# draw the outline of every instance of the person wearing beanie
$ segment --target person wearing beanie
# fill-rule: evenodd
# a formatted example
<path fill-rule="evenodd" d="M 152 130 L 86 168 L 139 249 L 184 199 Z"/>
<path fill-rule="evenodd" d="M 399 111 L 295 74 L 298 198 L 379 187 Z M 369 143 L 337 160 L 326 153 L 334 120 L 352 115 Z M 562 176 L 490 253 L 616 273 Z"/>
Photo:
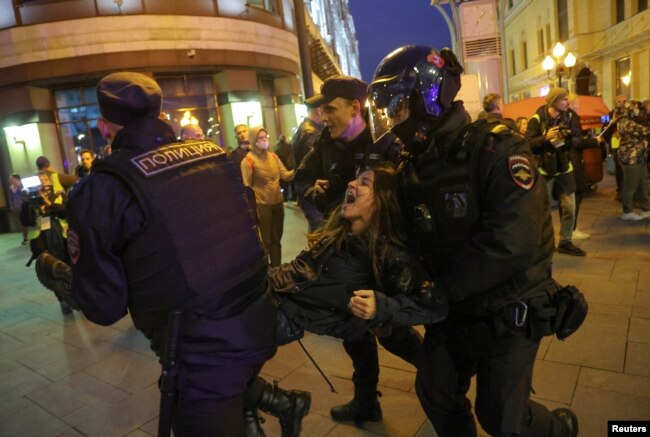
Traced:
<path fill-rule="evenodd" d="M 226 150 L 210 141 L 176 141 L 175 131 L 161 116 L 162 90 L 153 78 L 137 72 L 117 72 L 103 77 L 96 88 L 102 118 L 98 124 L 103 137 L 111 140 L 113 154 L 93 163 L 93 170 L 70 194 L 67 207 L 70 266 L 45 253 L 38 258 L 36 271 L 40 281 L 93 322 L 103 325 L 113 324 L 129 313 L 136 328 L 149 339 L 152 350 L 159 356 L 163 369 L 158 435 L 195 436 L 237 436 L 246 434 L 245 425 L 258 430 L 257 408 L 279 417 L 284 435 L 297 436 L 310 404 L 310 393 L 282 390 L 257 376 L 264 363 L 276 353 L 277 309 L 267 290 L 266 271 L 268 266 L 247 187 L 242 184 L 239 170 Z"/>
<path fill-rule="evenodd" d="M 587 252 L 572 243 L 576 217 L 576 183 L 573 173 L 573 166 L 571 162 L 569 152 L 580 143 L 582 134 L 579 121 L 574 120 L 578 115 L 573 111 L 568 111 L 568 90 L 561 88 L 551 88 L 546 97 L 546 104 L 538 108 L 535 114 L 530 118 L 525 135 L 539 161 L 539 170 L 546 180 L 549 199 L 557 198 L 559 204 L 560 222 L 560 229 L 559 242 L 557 249 L 559 253 L 575 256 L 585 256 Z"/>

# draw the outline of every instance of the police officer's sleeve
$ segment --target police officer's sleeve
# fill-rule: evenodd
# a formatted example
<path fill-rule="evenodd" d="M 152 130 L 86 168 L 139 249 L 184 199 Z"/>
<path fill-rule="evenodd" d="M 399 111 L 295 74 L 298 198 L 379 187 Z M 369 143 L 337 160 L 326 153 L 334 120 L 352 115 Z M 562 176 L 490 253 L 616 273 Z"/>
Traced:
<path fill-rule="evenodd" d="M 481 207 L 481 218 L 472 237 L 459 251 L 450 269 L 437 278 L 435 288 L 443 292 L 452 300 L 460 301 L 473 294 L 483 293 L 504 282 L 517 273 L 524 271 L 552 255 L 552 228 L 544 178 L 538 173 L 526 143 L 522 141 L 518 150 L 504 153 L 498 151 L 482 150 L 479 180 L 479 203 Z"/>
<path fill-rule="evenodd" d="M 142 230 L 144 216 L 141 209 L 128 189 L 112 176 L 102 173 L 93 173 L 80 181 L 70 195 L 66 209 L 69 223 L 68 244 L 73 277 L 72 286 L 72 295 L 86 317 L 93 322 L 103 325 L 109 325 L 117 321 L 127 313 L 128 291 L 125 271 L 120 256 L 123 252 L 128 241 Z"/>
<path fill-rule="evenodd" d="M 381 287 L 383 292 L 375 291 L 377 307 L 375 317 L 369 324 L 387 324 L 405 326 L 433 324 L 447 317 L 449 309 L 446 302 L 434 302 L 430 298 L 425 302 L 422 292 L 426 289 L 430 279 L 419 258 L 405 249 L 390 244 L 385 251 L 381 271 Z"/>
<path fill-rule="evenodd" d="M 305 156 L 295 173 L 294 182 L 298 192 L 304 195 L 309 188 L 313 187 L 317 179 L 325 179 L 325 178 L 321 171 L 322 167 L 322 158 L 321 149 L 318 142 L 316 142 L 313 147 Z"/>
<path fill-rule="evenodd" d="M 447 317 L 449 310 L 446 305 L 441 306 L 436 309 L 430 308 L 426 308 L 418 303 L 409 296 L 403 294 L 399 294 L 392 297 L 375 290 L 375 297 L 377 306 L 375 317 L 369 322 L 369 326 L 375 326 L 379 324 L 387 324 L 401 326 L 428 325 L 439 322 Z"/>

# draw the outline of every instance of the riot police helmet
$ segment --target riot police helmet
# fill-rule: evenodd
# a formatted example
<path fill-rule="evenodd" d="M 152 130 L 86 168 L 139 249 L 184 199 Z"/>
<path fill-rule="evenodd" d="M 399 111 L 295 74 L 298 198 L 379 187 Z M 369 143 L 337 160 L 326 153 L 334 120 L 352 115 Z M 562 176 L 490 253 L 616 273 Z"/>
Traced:
<path fill-rule="evenodd" d="M 369 89 L 370 128 L 375 142 L 390 130 L 404 141 L 408 141 L 413 136 L 417 121 L 431 121 L 441 118 L 451 106 L 460 86 L 460 75 L 463 70 L 452 50 L 446 49 L 439 51 L 431 47 L 408 45 L 399 48 L 390 53 L 381 61 L 374 74 Z"/>

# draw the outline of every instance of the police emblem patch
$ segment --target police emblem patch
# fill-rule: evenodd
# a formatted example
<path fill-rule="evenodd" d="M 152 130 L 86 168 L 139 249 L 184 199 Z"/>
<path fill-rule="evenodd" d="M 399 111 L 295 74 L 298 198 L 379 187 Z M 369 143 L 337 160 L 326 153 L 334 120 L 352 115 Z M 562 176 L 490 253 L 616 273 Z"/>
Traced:
<path fill-rule="evenodd" d="M 532 188 L 534 180 L 532 170 L 528 158 L 521 155 L 515 155 L 508 157 L 508 169 L 515 184 L 526 190 L 530 190 Z"/>
<path fill-rule="evenodd" d="M 69 229 L 68 232 L 67 244 L 68 248 L 68 252 L 71 260 L 73 264 L 76 264 L 80 257 L 80 242 L 79 237 L 77 233 L 71 229 Z"/>

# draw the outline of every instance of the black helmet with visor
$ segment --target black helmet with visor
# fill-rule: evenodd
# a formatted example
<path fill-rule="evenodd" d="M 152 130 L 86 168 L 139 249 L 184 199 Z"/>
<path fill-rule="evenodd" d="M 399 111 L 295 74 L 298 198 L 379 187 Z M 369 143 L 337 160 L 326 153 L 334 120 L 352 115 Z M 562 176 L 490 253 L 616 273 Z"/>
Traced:
<path fill-rule="evenodd" d="M 370 128 L 375 141 L 407 120 L 415 113 L 419 117 L 436 119 L 442 116 L 451 105 L 460 87 L 460 75 L 462 68 L 451 50 L 445 49 L 441 52 L 426 46 L 403 46 L 392 52 L 383 59 L 375 71 L 368 95 L 369 99 Z"/>

